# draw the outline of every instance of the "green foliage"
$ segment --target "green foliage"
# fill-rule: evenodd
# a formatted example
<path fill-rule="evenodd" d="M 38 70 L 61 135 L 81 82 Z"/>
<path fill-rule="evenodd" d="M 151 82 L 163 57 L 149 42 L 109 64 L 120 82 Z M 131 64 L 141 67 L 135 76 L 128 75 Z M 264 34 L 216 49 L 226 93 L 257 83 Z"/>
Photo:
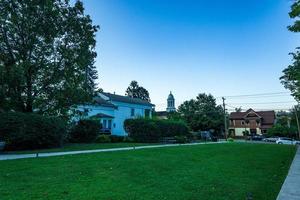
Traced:
<path fill-rule="evenodd" d="M 66 124 L 61 120 L 57 118 L 51 117 L 46 117 L 41 115 L 35 114 L 29 114 L 13 112 L 9 112 L 0 114 L 0 137 L 6 142 L 6 146 L 8 150 L 21 150 L 36 149 L 58 147 L 62 145 L 65 136 L 65 132 Z"/>
<path fill-rule="evenodd" d="M 216 102 L 215 98 L 211 95 L 207 95 L 203 93 L 204 94 L 200 94 L 195 98 L 197 99 L 192 99 L 181 104 L 178 109 L 178 114 L 185 120 L 187 124 L 193 131 L 196 131 L 203 130 L 201 131 L 213 129 L 219 131 L 223 128 L 223 123 L 224 117 L 223 110 L 221 106 L 216 104 Z"/>
<path fill-rule="evenodd" d="M 234 142 L 234 139 L 232 138 L 228 138 L 227 141 L 230 142 Z"/>
<path fill-rule="evenodd" d="M 297 128 L 293 126 L 290 127 L 279 124 L 275 124 L 272 128 L 268 129 L 267 133 L 268 135 L 269 136 L 276 136 L 289 137 L 293 138 L 296 137 L 297 133 Z"/>
<path fill-rule="evenodd" d="M 168 120 L 146 119 L 140 118 L 138 119 L 129 119 L 125 120 L 124 125 L 125 129 L 129 134 L 130 137 L 134 139 L 134 141 L 139 142 L 159 142 L 159 140 L 163 137 L 185 136 L 191 137 L 188 129 L 186 125 L 182 122 Z"/>
<path fill-rule="evenodd" d="M 5 111 L 13 110 L 23 112 L 31 112 L 36 111 L 43 114 L 68 117 L 70 109 L 73 105 L 77 105 L 91 100 L 95 85 L 94 81 L 97 77 L 97 72 L 93 62 L 96 56 L 95 47 L 96 42 L 95 35 L 98 27 L 93 25 L 89 16 L 84 14 L 84 10 L 82 2 L 77 0 L 73 7 L 68 0 L 37 1 L 2 0 L 0 4 L 0 103 L 0 107 Z"/>
<path fill-rule="evenodd" d="M 110 139 L 109 135 L 106 135 L 103 134 L 99 135 L 96 139 L 96 143 L 110 143 L 111 141 L 111 137 Z"/>
<path fill-rule="evenodd" d="M 112 135 L 110 135 L 110 138 L 112 143 L 117 143 L 125 141 L 124 140 L 124 136 Z"/>
<path fill-rule="evenodd" d="M 188 138 L 185 136 L 175 136 L 176 143 L 182 143 L 180 144 L 187 143 L 188 142 Z"/>
<path fill-rule="evenodd" d="M 144 88 L 140 86 L 139 86 L 137 81 L 132 81 L 126 90 L 125 96 L 126 95 L 133 98 L 139 98 L 143 100 L 145 100 L 149 102 L 151 101 L 149 96 L 149 92 Z"/>
<path fill-rule="evenodd" d="M 70 133 L 70 141 L 76 143 L 90 143 L 95 142 L 95 141 L 99 134 L 100 133 L 101 125 L 99 122 L 100 121 L 94 120 L 82 119 L 78 121 L 76 125 L 74 125 Z"/>
<path fill-rule="evenodd" d="M 128 137 L 124 137 L 124 142 L 127 143 L 131 143 L 135 142 L 133 138 L 126 136 Z"/>
<path fill-rule="evenodd" d="M 285 88 L 289 89 L 294 97 L 298 102 L 300 99 L 300 56 L 299 47 L 298 47 L 295 53 L 290 53 L 291 56 L 292 54 L 292 63 L 288 67 L 283 70 L 283 75 L 280 79 Z M 288 26 L 288 29 L 293 32 L 300 32 L 300 19 L 299 21 L 300 13 L 300 0 L 295 0 L 291 7 L 291 10 L 289 14 L 290 18 L 295 19 L 294 24 L 290 26 Z"/>

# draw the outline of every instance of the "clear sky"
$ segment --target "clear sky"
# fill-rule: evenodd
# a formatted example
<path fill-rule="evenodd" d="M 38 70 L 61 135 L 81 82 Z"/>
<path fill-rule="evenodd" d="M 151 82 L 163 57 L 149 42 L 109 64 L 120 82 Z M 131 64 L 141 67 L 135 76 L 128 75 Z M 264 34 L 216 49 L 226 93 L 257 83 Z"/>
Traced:
<path fill-rule="evenodd" d="M 149 91 L 151 100 L 155 104 L 157 110 L 165 110 L 168 93 L 172 91 L 176 99 L 176 104 L 195 97 L 199 93 L 210 93 L 216 97 L 225 96 L 277 92 L 287 92 L 279 81 L 283 69 L 292 61 L 288 53 L 293 51 L 299 43 L 299 36 L 288 31 L 286 27 L 293 22 L 288 15 L 290 8 L 291 0 L 253 0 L 249 1 L 233 0 L 132 0 L 83 0 L 87 14 L 91 15 L 93 22 L 101 27 L 97 35 L 97 54 L 96 64 L 99 74 L 98 86 L 109 92 L 114 92 L 123 95 L 131 80 L 135 80 Z M 276 109 L 287 108 L 294 104 L 292 97 L 285 93 L 265 98 L 227 98 L 228 104 L 235 107 L 269 109 Z"/>

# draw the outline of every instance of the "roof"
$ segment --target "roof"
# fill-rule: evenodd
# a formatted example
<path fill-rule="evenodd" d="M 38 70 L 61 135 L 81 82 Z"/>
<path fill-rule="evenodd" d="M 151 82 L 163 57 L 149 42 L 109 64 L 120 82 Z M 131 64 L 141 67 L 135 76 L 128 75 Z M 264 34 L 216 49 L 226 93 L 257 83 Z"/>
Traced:
<path fill-rule="evenodd" d="M 168 112 L 166 111 L 158 111 L 154 113 L 157 115 L 155 116 L 167 116 L 168 114 Z"/>
<path fill-rule="evenodd" d="M 171 91 L 170 90 L 170 94 L 168 96 L 168 100 L 174 100 L 174 97 Z"/>
<path fill-rule="evenodd" d="M 137 98 L 127 97 L 129 96 L 124 96 L 108 93 L 102 92 L 102 94 L 106 96 L 112 101 L 116 101 L 126 103 L 132 104 L 136 104 L 148 106 L 154 106 L 156 105 L 152 104 L 149 102 L 148 101 Z"/>
<path fill-rule="evenodd" d="M 98 105 L 102 106 L 107 107 L 117 108 L 118 107 L 113 104 L 109 102 L 98 96 L 97 96 L 93 98 L 94 102 Z"/>
<path fill-rule="evenodd" d="M 99 113 L 97 114 L 90 117 L 106 118 L 114 118 L 114 117 L 103 113 Z"/>
<path fill-rule="evenodd" d="M 234 112 L 230 113 L 229 119 L 245 119 L 245 116 L 250 112 L 254 112 L 259 116 L 263 119 L 262 120 L 263 124 L 273 124 L 275 120 L 275 112 L 273 111 L 255 111 L 251 109 L 250 109 L 245 112 Z"/>

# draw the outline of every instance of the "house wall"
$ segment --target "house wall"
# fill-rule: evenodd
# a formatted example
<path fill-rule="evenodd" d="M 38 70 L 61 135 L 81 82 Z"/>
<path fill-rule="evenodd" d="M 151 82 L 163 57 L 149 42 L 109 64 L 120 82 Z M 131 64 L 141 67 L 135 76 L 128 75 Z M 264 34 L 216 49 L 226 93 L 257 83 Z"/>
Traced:
<path fill-rule="evenodd" d="M 145 115 L 145 109 L 150 109 L 150 117 L 152 117 L 152 111 L 151 113 L 152 108 L 151 106 L 147 106 L 136 104 L 132 104 L 120 102 L 111 102 L 115 105 L 119 107 L 117 108 L 119 109 L 115 110 L 115 117 L 113 121 L 115 127 L 114 128 L 112 134 L 117 135 L 125 136 L 128 135 L 124 129 L 124 121 L 127 119 L 131 118 L 144 117 Z M 132 107 L 135 111 L 134 112 L 134 116 L 131 116 L 131 111 Z"/>
<path fill-rule="evenodd" d="M 243 132 L 246 130 L 249 131 L 251 130 L 248 128 L 236 128 L 230 127 L 235 130 L 235 136 L 244 136 Z"/>
<path fill-rule="evenodd" d="M 89 117 L 97 114 L 100 113 L 106 114 L 114 117 L 112 120 L 112 126 L 111 133 L 114 135 L 124 136 L 128 135 L 124 129 L 124 121 L 127 119 L 131 118 L 144 117 L 145 115 L 145 110 L 148 109 L 150 110 L 150 117 L 152 117 L 152 111 L 151 113 L 152 107 L 148 106 L 136 104 L 132 104 L 120 102 L 110 102 L 112 103 L 118 107 L 119 108 L 115 108 L 100 106 L 95 106 L 89 105 L 81 106 L 80 105 L 78 110 L 83 111 L 85 110 L 83 109 L 88 109 L 87 117 L 88 116 Z M 132 107 L 134 110 L 134 116 L 131 116 L 131 111 Z M 98 123 L 102 123 L 102 119 L 101 121 Z"/>

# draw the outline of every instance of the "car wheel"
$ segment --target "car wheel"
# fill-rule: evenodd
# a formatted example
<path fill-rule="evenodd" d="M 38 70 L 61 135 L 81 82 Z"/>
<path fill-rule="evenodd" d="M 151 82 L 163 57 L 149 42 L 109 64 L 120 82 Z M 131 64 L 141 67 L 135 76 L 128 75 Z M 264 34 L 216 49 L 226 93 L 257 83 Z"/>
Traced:
<path fill-rule="evenodd" d="M 284 144 L 282 142 L 278 142 L 278 144 Z"/>

